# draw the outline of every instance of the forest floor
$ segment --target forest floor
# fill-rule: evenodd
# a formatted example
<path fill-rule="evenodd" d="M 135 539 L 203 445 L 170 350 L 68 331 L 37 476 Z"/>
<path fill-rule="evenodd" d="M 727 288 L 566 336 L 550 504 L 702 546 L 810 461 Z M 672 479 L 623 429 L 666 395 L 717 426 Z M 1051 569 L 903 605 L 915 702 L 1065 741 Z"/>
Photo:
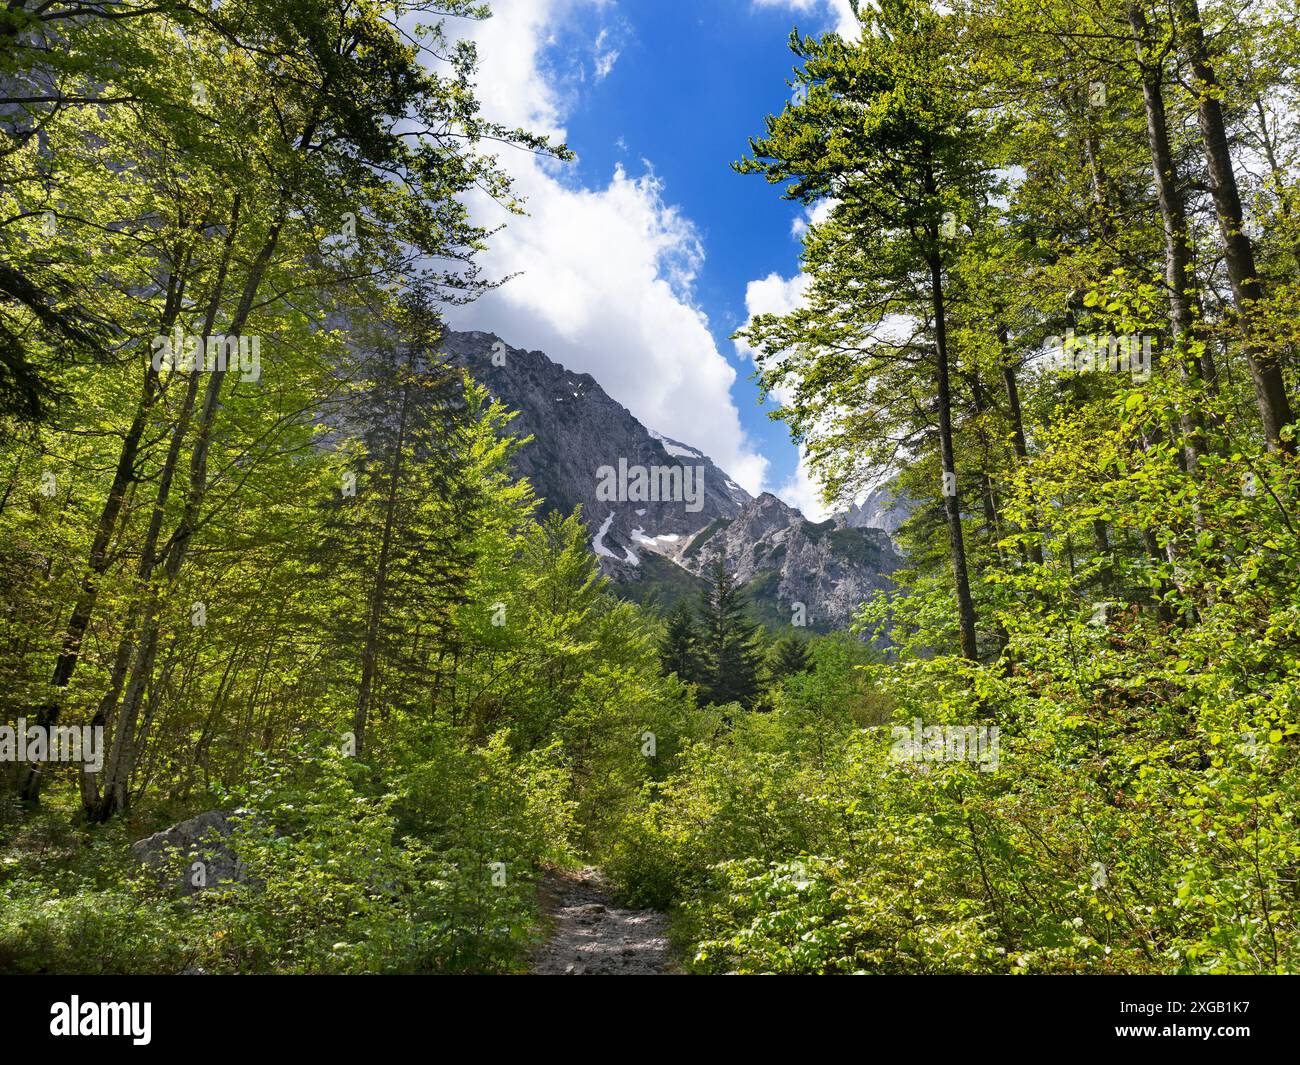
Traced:
<path fill-rule="evenodd" d="M 531 972 L 536 975 L 665 975 L 681 973 L 671 953 L 667 932 L 668 918 L 660 911 L 623 909 L 614 904 L 611 892 L 598 870 L 587 868 L 573 872 L 552 872 L 543 880 L 540 890 L 543 909 L 551 929 L 550 938 L 538 949 Z"/>

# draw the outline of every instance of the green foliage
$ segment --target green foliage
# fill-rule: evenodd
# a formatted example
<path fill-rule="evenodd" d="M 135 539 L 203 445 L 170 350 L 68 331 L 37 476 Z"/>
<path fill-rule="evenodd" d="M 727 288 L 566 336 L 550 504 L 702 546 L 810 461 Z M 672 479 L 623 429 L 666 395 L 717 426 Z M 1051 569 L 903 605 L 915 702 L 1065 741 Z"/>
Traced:
<path fill-rule="evenodd" d="M 410 768 L 395 792 L 372 794 L 368 771 L 317 741 L 305 743 L 284 761 L 267 761 L 227 801 L 243 804 L 230 845 L 242 866 L 242 878 L 179 898 L 171 886 L 190 874 L 189 857 L 177 853 L 155 878 L 124 858 L 119 844 L 99 843 L 62 876 L 28 875 L 9 883 L 0 910 L 0 969 L 7 972 L 143 972 L 194 969 L 212 973 L 340 973 L 514 971 L 530 949 L 536 915 L 533 881 L 539 863 L 568 861 L 572 811 L 567 778 L 550 751 L 514 756 L 504 734 L 477 748 L 445 727 L 428 740 L 428 762 Z"/>
<path fill-rule="evenodd" d="M 448 733 L 433 746 L 439 761 L 411 769 L 399 792 L 371 796 L 357 787 L 366 774 L 329 749 L 305 749 L 295 761 L 267 765 L 237 797 L 252 816 L 241 818 L 231 845 L 246 868 L 247 883 L 198 892 L 187 900 L 195 963 L 208 972 L 439 972 L 507 970 L 517 965 L 528 945 L 535 910 L 531 885 L 535 863 L 565 855 L 563 781 L 539 759 L 513 761 L 504 737 L 477 751 Z"/>
<path fill-rule="evenodd" d="M 29 884 L 7 890 L 0 908 L 0 971 L 11 974 L 113 975 L 180 971 L 188 955 L 178 936 L 177 920 L 169 905 L 127 890 L 96 890 L 90 887 L 67 895 L 41 884 Z"/>
<path fill-rule="evenodd" d="M 754 704 L 759 691 L 761 662 L 756 625 L 748 619 L 746 612 L 747 597 L 738 589 L 724 558 L 718 557 L 707 572 L 707 585 L 701 596 L 698 610 L 697 664 L 693 675 L 699 680 L 702 700 L 714 705 L 736 702 L 748 708 Z"/>
<path fill-rule="evenodd" d="M 1297 670 L 1294 426 L 1272 439 L 1267 418 L 1288 406 L 1252 386 L 1273 357 L 1293 376 L 1297 346 L 1287 312 L 1297 287 L 1286 190 L 1294 184 L 1294 131 L 1266 100 L 1295 91 L 1268 61 L 1252 69 L 1244 56 L 1296 54 L 1290 25 L 1260 11 L 1248 28 L 1210 9 L 1228 134 L 1290 152 L 1256 191 L 1273 226 L 1247 236 L 1245 252 L 1272 266 L 1254 305 L 1206 264 L 1243 259 L 1242 240 L 1220 225 L 1224 174 L 1213 206 L 1198 194 L 1215 162 L 1206 140 L 1206 106 L 1185 71 L 1206 61 L 1185 29 L 1197 6 L 992 4 L 970 13 L 893 0 L 863 10 L 864 39 L 792 39 L 802 97 L 768 122 L 740 170 L 761 173 L 791 198 L 828 208 L 804 238 L 808 296 L 791 314 L 755 317 L 742 334 L 760 350 L 763 385 L 791 397 L 782 411 L 832 499 L 852 498 L 867 478 L 907 454 L 896 485 L 917 507 L 899 535 L 909 555 L 896 589 L 862 606 L 859 631 L 890 638 L 888 659 L 857 658 L 844 643 L 813 641 L 817 670 L 785 680 L 770 714 L 691 747 L 682 771 L 648 794 L 612 864 L 632 895 L 676 906 L 696 971 L 752 973 L 1290 973 L 1300 965 Z M 1047 337 L 1067 333 L 1152 339 L 1151 373 L 1046 365 L 1039 355 Z M 917 728 L 997 729 L 997 763 L 912 758 L 903 741 Z M 966 562 L 981 635 L 973 655 L 952 601 L 957 558 Z M 951 495 L 939 496 L 948 413 L 960 463 L 956 530 Z M 1117 41 L 1140 60 L 1139 78 L 1090 42 Z M 950 393 L 929 378 L 946 340 Z M 1185 236 L 1170 229 L 1175 198 L 1186 199 Z M 1179 239 L 1195 253 L 1178 264 Z"/>
<path fill-rule="evenodd" d="M 768 673 L 774 679 L 779 680 L 801 674 L 808 670 L 811 664 L 806 641 L 795 635 L 787 635 L 778 639 L 768 652 Z"/>
<path fill-rule="evenodd" d="M 472 91 L 475 49 L 450 43 L 440 19 L 484 14 L 465 0 L 402 6 L 402 28 L 373 0 L 151 5 L 105 13 L 57 2 L 0 13 L 0 76 L 13 92 L 0 159 L 0 719 L 107 726 L 111 755 L 102 770 L 5 765 L 0 810 L 0 972 L 442 973 L 519 971 L 538 930 L 534 884 L 541 868 L 596 858 L 633 903 L 669 907 L 698 973 L 1293 973 L 1300 969 L 1300 526 L 1295 426 L 1276 426 L 1300 352 L 1295 31 L 1284 8 L 1001 1 L 968 12 L 910 0 L 861 5 L 862 37 L 792 38 L 800 92 L 737 164 L 818 213 L 802 241 L 807 296 L 790 314 L 757 316 L 740 331 L 829 499 L 847 502 L 887 470 L 912 508 L 896 589 L 862 605 L 854 635 L 782 636 L 764 655 L 745 600 L 776 621 L 772 568 L 740 589 L 719 559 L 694 618 L 681 606 L 665 622 L 608 593 L 580 514 L 547 513 L 511 471 L 510 414 L 440 359 L 441 308 L 491 288 L 473 263 L 491 235 L 471 220 L 463 195 L 476 188 L 520 210 L 491 143 L 567 157 L 567 150 L 482 117 Z M 244 808 L 232 840 L 244 877 L 181 897 L 182 855 L 158 878 L 129 858 L 130 841 L 217 803 Z M 175 330 L 263 339 L 260 378 L 155 365 L 147 349 Z M 1044 346 L 1064 334 L 1151 339 L 1150 375 L 1046 362 Z M 918 728 L 993 736 L 992 760 L 971 757 L 909 748 Z M 825 522 L 803 532 L 862 563 L 871 542 Z M 1251 144 L 1258 167 L 1215 158 L 1217 113 L 1229 154 Z M 685 548 L 691 559 L 727 524 L 719 518 Z M 1215 47 L 1205 55 L 1189 23 L 1204 17 Z"/>
<path fill-rule="evenodd" d="M 1 720 L 105 726 L 108 755 L 103 768 L 2 766 L 4 795 L 26 799 L 2 883 L 0 968 L 16 971 L 421 972 L 514 970 L 536 925 L 533 881 L 542 865 L 567 863 L 652 780 L 667 775 L 696 727 L 690 690 L 658 672 L 646 615 L 606 594 L 579 515 L 536 517 L 536 496 L 511 473 L 510 413 L 442 359 L 442 309 L 493 287 L 473 261 L 491 235 L 469 216 L 470 189 L 522 210 L 498 152 L 504 145 L 567 159 L 567 149 L 483 116 L 474 95 L 475 47 L 452 41 L 445 19 L 486 17 L 484 5 L 457 1 L 391 4 L 234 2 L 71 13 L 67 3 L 7 12 L 0 72 L 13 91 L 0 170 L 0 416 L 5 423 L 0 523 Z M 249 808 L 235 840 L 250 880 L 178 898 L 134 868 L 126 846 L 151 831 L 228 801 Z M 154 364 L 156 337 L 257 336 L 261 372 Z M 38 864 L 41 798 L 79 826 L 60 841 L 58 860 Z"/>
<path fill-rule="evenodd" d="M 728 745 L 694 750 L 688 767 L 629 829 L 616 869 L 634 899 L 682 904 L 696 969 L 706 972 L 1285 972 L 1294 967 L 1295 907 L 1286 872 L 1296 860 L 1297 832 L 1277 805 L 1292 783 L 1293 767 L 1278 781 L 1269 763 L 1286 751 L 1281 729 L 1248 756 L 1225 750 L 1222 768 L 1206 774 L 1197 760 L 1153 746 L 1151 731 L 1074 719 L 1053 700 L 1029 698 L 1006 686 L 999 704 L 1001 719 L 1020 721 L 1002 733 L 1000 767 L 990 774 L 968 764 L 896 762 L 887 731 L 845 728 L 815 744 L 795 740 L 788 710 L 768 715 L 761 727 L 737 730 Z M 916 694 L 934 704 L 933 679 L 917 677 Z M 905 703 L 899 718 L 919 711 Z"/>
<path fill-rule="evenodd" d="M 664 672 L 676 674 L 682 680 L 690 682 L 697 673 L 696 657 L 699 639 L 692 612 L 685 603 L 681 603 L 668 618 L 658 646 L 660 662 Z"/>

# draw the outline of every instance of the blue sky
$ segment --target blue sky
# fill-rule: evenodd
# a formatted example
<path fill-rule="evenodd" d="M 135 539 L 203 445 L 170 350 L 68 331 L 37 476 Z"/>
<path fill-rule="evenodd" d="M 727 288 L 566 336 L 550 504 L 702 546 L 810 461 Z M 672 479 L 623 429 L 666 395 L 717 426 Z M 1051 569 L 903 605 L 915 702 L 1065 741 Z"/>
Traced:
<path fill-rule="evenodd" d="M 483 60 L 478 89 L 487 114 L 563 137 L 579 160 L 561 168 L 518 153 L 501 158 L 528 199 L 530 218 L 509 220 L 491 204 L 478 205 L 487 219 L 507 223 L 485 263 L 493 271 L 522 274 L 453 320 L 458 326 L 491 329 L 516 346 L 541 349 L 573 369 L 588 372 L 648 426 L 705 450 L 752 492 L 766 488 L 818 517 L 814 494 L 784 425 L 770 420 L 759 406 L 752 361 L 728 337 L 754 310 L 786 307 L 797 294 L 798 243 L 791 227 L 805 213 L 760 179 L 730 171 L 767 114 L 784 106 L 794 60 L 786 45 L 791 27 L 821 33 L 845 18 L 846 0 L 495 0 L 493 19 L 473 29 Z"/>

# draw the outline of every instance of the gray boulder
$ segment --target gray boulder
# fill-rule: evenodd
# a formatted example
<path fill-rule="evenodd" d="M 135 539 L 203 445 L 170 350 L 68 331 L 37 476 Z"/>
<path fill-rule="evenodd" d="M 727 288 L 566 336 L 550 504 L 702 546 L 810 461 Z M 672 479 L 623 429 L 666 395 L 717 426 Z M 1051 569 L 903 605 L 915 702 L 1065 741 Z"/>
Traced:
<path fill-rule="evenodd" d="M 246 883 L 246 870 L 229 843 L 239 818 L 251 816 L 246 810 L 225 811 L 216 810 L 203 813 L 134 843 L 131 848 L 132 855 L 142 863 L 156 870 L 164 881 L 171 879 L 174 865 L 168 861 L 177 853 L 184 859 L 180 879 L 173 881 L 182 894 L 189 895 L 221 884 Z"/>

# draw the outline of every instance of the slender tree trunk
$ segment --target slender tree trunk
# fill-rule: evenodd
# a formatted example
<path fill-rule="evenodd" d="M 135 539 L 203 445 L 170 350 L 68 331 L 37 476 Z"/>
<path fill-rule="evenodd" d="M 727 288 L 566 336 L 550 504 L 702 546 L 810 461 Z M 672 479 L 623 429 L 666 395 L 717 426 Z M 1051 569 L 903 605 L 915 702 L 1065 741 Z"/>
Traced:
<path fill-rule="evenodd" d="M 976 420 L 980 426 L 981 458 L 980 469 L 981 495 L 985 532 L 995 545 L 1002 539 L 998 494 L 994 480 L 990 472 L 989 442 L 984 426 L 984 416 L 988 407 L 984 391 L 977 372 L 971 376 L 972 397 Z"/>
<path fill-rule="evenodd" d="M 160 477 L 136 572 L 136 586 L 142 605 L 138 639 L 133 626 L 124 631 L 119 648 L 119 662 L 125 648 L 127 661 L 132 663 L 121 705 L 115 719 L 110 708 L 105 708 L 104 721 L 112 724 L 113 738 L 109 756 L 101 773 L 102 789 L 96 809 L 88 811 L 92 820 L 103 821 L 128 805 L 128 782 L 135 755 L 134 744 L 138 708 L 156 648 L 158 631 L 159 590 L 152 577 L 158 561 L 157 548 L 171 487 L 198 392 L 198 371 L 193 371 L 190 377 Z M 214 303 L 220 297 L 214 292 Z"/>
<path fill-rule="evenodd" d="M 929 257 L 932 301 L 935 325 L 936 378 L 941 459 L 944 476 L 943 503 L 949 534 L 950 551 L 957 605 L 961 649 L 963 656 L 973 661 L 978 660 L 975 611 L 970 588 L 962 526 L 953 442 L 952 411 L 942 265 L 939 254 L 933 251 Z"/>
<path fill-rule="evenodd" d="M 369 605 L 358 700 L 353 723 L 353 729 L 356 755 L 359 759 L 364 753 L 373 686 L 378 664 L 380 628 L 386 603 L 387 579 L 396 514 L 397 501 L 403 461 L 410 390 L 410 381 L 403 381 L 397 440 L 392 458 L 381 543 Z"/>
<path fill-rule="evenodd" d="M 140 564 L 139 588 L 147 604 L 137 644 L 137 654 L 114 725 L 112 752 L 104 773 L 103 790 L 88 813 L 93 820 L 104 821 L 129 804 L 129 783 L 136 756 L 135 734 L 142 693 L 153 666 L 158 643 L 159 617 L 158 589 L 153 580 L 153 569 L 165 559 L 156 554 L 163 512 L 196 396 L 197 378 L 191 380 L 184 410 L 176 428 L 160 483 Z M 206 456 L 225 371 L 215 370 L 207 390 L 195 451 L 191 458 L 191 488 L 182 517 L 165 552 L 167 578 L 174 579 L 182 567 L 206 487 Z M 248 271 L 238 308 L 230 323 L 228 335 L 241 335 L 277 246 L 287 217 L 287 205 L 281 200 L 279 214 L 270 227 Z M 212 334 L 229 258 L 223 258 L 222 272 L 214 289 L 204 329 L 205 337 Z M 298 151 L 306 150 L 317 128 L 318 115 L 311 116 L 297 142 Z M 241 202 L 237 193 L 232 202 L 232 219 L 226 251 L 233 243 Z"/>
<path fill-rule="evenodd" d="M 1223 242 L 1225 261 L 1244 338 L 1244 351 L 1255 390 L 1266 442 L 1269 450 L 1294 452 L 1295 444 L 1282 438 L 1282 429 L 1294 419 L 1281 368 L 1275 356 L 1255 340 L 1259 305 L 1265 293 L 1256 266 L 1253 244 L 1243 228 L 1243 211 L 1219 94 L 1220 90 L 1206 44 L 1197 0 L 1175 0 L 1179 37 L 1197 83 L 1197 115 Z"/>
<path fill-rule="evenodd" d="M 1094 542 L 1099 555 L 1103 560 L 1099 573 L 1100 584 L 1104 595 L 1109 596 L 1113 588 L 1114 582 L 1113 570 L 1109 559 L 1110 553 L 1110 547 L 1109 532 L 1105 521 L 1095 518 L 1092 523 Z"/>
<path fill-rule="evenodd" d="M 153 570 L 166 559 L 166 577 L 174 581 L 183 563 L 190 537 L 174 535 L 162 553 L 158 549 L 165 510 L 197 399 L 199 374 L 192 372 L 184 404 L 173 433 L 145 539 L 137 574 L 137 583 L 146 604 L 136 646 L 134 661 L 114 725 L 110 756 L 104 770 L 99 801 L 89 816 L 96 821 L 106 820 L 129 805 L 129 782 L 138 751 L 137 724 L 141 700 L 153 668 L 159 640 L 161 594 Z M 251 312 L 253 302 L 277 245 L 283 219 L 272 225 L 250 268 L 237 309 L 229 326 L 232 335 L 240 335 Z M 214 368 L 207 389 L 194 450 L 206 449 L 218 407 L 218 399 L 225 372 Z M 215 287 L 205 320 L 204 337 L 212 334 L 223 288 Z M 195 492 L 201 497 L 205 484 L 192 482 L 186 502 L 186 513 L 196 515 Z M 237 197 L 233 206 L 232 231 L 239 209 Z M 184 514 L 175 533 L 186 531 Z M 123 638 L 130 641 L 133 635 L 130 631 Z M 224 273 L 217 279 L 224 286 Z"/>
<path fill-rule="evenodd" d="M 145 368 L 141 394 L 131 423 L 124 437 L 113 479 L 95 528 L 86 572 L 64 634 L 51 679 L 52 697 L 38 712 L 37 723 L 46 728 L 56 726 L 62 711 L 63 694 L 70 682 L 80 658 L 81 648 L 96 606 L 101 581 L 111 562 L 110 546 L 129 490 L 135 479 L 140 446 L 148 419 L 159 396 L 158 373 L 150 362 Z M 159 334 L 169 334 L 182 310 L 186 277 L 193 252 L 192 246 L 186 252 L 181 265 L 169 278 L 168 291 L 159 323 Z M 20 782 L 21 795 L 28 802 L 38 801 L 43 781 L 39 766 L 27 766 Z"/>
<path fill-rule="evenodd" d="M 1289 228 L 1294 220 L 1294 214 L 1287 196 L 1287 180 L 1286 175 L 1278 159 L 1275 141 L 1269 130 L 1267 112 L 1260 97 L 1256 95 L 1254 101 L 1255 109 L 1260 121 L 1260 141 L 1278 197 L 1278 213 Z M 1290 254 L 1298 275 L 1300 275 L 1300 244 L 1293 240 L 1288 245 Z"/>
<path fill-rule="evenodd" d="M 1013 448 L 1018 459 L 1022 464 L 1028 461 L 1027 440 L 1024 429 L 1023 413 L 1015 370 L 1009 350 L 1009 333 L 1005 326 L 999 326 L 998 333 L 1002 354 L 1002 377 L 1011 419 Z M 1032 563 L 1039 566 L 1043 565 L 1043 556 L 1041 544 L 1035 539 L 1027 548 L 1029 558 Z M 1031 503 L 1036 511 L 1036 503 L 1031 499 Z"/>
<path fill-rule="evenodd" d="M 1166 556 L 1160 547 L 1158 538 L 1153 530 L 1143 529 L 1141 533 L 1144 545 L 1153 564 L 1158 568 L 1162 566 L 1166 560 Z M 1172 622 L 1174 616 L 1172 610 L 1165 601 L 1164 596 L 1173 589 L 1168 580 L 1161 578 L 1161 596 L 1157 604 L 1157 614 L 1160 620 L 1166 622 Z"/>
<path fill-rule="evenodd" d="M 1199 365 L 1194 355 L 1198 337 L 1200 314 L 1198 286 L 1191 264 L 1191 245 L 1184 198 L 1170 142 L 1163 90 L 1163 75 L 1159 59 L 1152 60 L 1146 17 L 1137 3 L 1129 3 L 1127 10 L 1142 77 L 1144 103 L 1153 176 L 1165 239 L 1166 273 L 1174 359 L 1185 382 L 1197 381 Z M 1184 403 L 1180 408 L 1184 463 L 1189 474 L 1194 476 L 1198 473 L 1205 427 L 1199 410 Z"/>
<path fill-rule="evenodd" d="M 1109 181 L 1101 151 L 1100 137 L 1094 125 L 1090 121 L 1087 125 L 1084 141 L 1093 192 L 1090 221 L 1103 240 L 1109 240 L 1113 230 L 1110 213 Z"/>
<path fill-rule="evenodd" d="M 218 368 L 210 374 L 196 439 L 191 455 L 190 479 L 183 512 L 169 544 L 166 571 L 169 578 L 176 578 L 188 552 L 189 544 L 196 529 L 207 487 L 207 460 L 221 392 L 227 370 Z M 253 266 L 252 272 L 253 284 L 246 285 L 241 302 L 232 321 L 233 335 L 240 335 L 251 311 L 252 302 L 278 241 L 282 222 L 273 224 Z M 240 196 L 236 194 L 233 201 L 232 232 L 237 224 L 240 208 Z M 223 260 L 221 273 L 218 279 L 219 286 L 223 286 L 228 260 Z M 210 312 L 207 324 L 208 332 L 215 327 L 215 314 Z"/>

